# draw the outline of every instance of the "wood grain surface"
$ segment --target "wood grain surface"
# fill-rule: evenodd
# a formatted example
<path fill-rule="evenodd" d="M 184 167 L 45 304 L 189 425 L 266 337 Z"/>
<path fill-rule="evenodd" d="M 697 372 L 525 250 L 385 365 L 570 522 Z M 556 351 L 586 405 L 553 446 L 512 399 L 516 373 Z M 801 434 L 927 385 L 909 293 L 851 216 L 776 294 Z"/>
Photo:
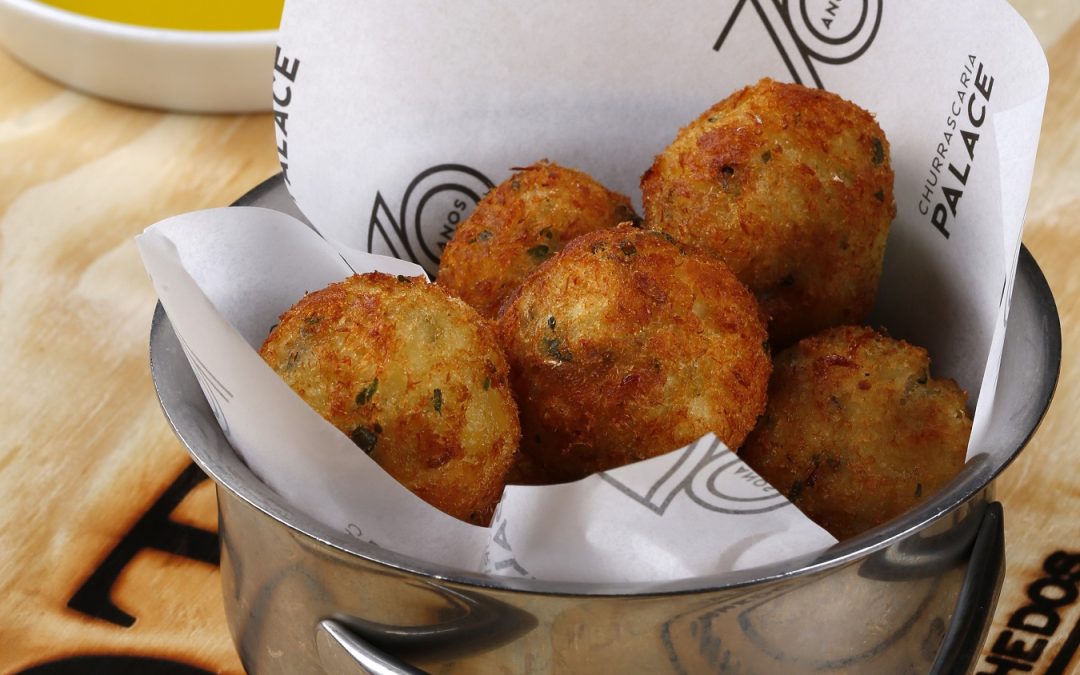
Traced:
<path fill-rule="evenodd" d="M 0 364 L 0 673 L 12 673 L 68 659 L 67 673 L 95 672 L 92 656 L 122 655 L 187 664 L 187 672 L 242 673 L 225 624 L 212 544 L 217 519 L 211 485 L 185 470 L 190 461 L 161 414 L 149 377 L 147 343 L 155 297 L 132 240 L 149 223 L 186 211 L 225 205 L 278 170 L 270 115 L 210 116 L 168 114 L 113 104 L 64 89 L 0 53 L 0 341 L 9 354 Z M 1067 657 L 1080 638 L 1080 601 L 1080 456 L 1076 410 L 1080 407 L 1080 274 L 1073 262 L 1080 249 L 1080 4 L 1073 0 L 1015 0 L 1048 52 L 1051 82 L 1024 239 L 1049 280 L 1060 310 L 1064 341 L 1062 374 L 1055 401 L 1034 441 L 999 480 L 997 496 L 1005 505 L 1008 572 L 978 672 L 1080 673 L 1080 656 Z M 101 672 L 169 672 L 132 659 L 114 662 Z M 1032 606 L 1057 617 L 1040 623 Z M 102 610 L 102 598 L 111 600 L 118 612 Z M 1002 664 L 1008 655 L 1028 670 Z"/>

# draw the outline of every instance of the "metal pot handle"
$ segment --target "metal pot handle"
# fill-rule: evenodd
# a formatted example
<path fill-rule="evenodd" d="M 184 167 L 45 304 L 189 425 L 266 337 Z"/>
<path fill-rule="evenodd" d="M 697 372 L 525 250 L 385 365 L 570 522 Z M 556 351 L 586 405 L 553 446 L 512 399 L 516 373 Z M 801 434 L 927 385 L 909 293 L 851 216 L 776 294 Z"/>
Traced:
<path fill-rule="evenodd" d="M 356 675 L 427 675 L 427 673 L 383 652 L 357 636 L 338 621 L 331 619 L 323 619 L 318 625 L 316 635 L 316 645 L 321 664 L 328 673 L 338 673 Z"/>
<path fill-rule="evenodd" d="M 999 502 L 993 502 L 987 505 L 970 554 L 967 573 L 961 588 L 952 620 L 941 645 L 936 659 L 930 671 L 931 675 L 969 674 L 974 670 L 991 623 L 1004 576 L 1005 566 L 1003 509 Z"/>

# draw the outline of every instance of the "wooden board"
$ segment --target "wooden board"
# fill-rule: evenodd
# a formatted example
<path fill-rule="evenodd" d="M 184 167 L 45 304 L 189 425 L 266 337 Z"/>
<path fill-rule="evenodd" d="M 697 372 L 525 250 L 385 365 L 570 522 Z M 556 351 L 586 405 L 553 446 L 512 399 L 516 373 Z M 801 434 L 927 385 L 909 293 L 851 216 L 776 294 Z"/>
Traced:
<path fill-rule="evenodd" d="M 155 298 L 131 238 L 155 220 L 190 210 L 225 205 L 277 170 L 271 117 L 171 115 L 107 103 L 58 87 L 0 53 L 0 340 L 8 354 L 0 366 L 0 672 L 107 672 L 242 672 L 224 621 L 214 543 L 216 518 L 212 487 L 196 473 L 159 411 L 147 368 L 147 339 Z M 1036 439 L 999 481 L 998 497 L 1005 504 L 1008 572 L 979 672 L 1080 673 L 1077 643 L 1080 639 L 1080 464 L 1073 440 L 1080 428 L 1074 412 L 1080 404 L 1080 276 L 1072 262 L 1080 246 L 1080 4 L 1073 0 L 1015 1 L 1048 51 L 1051 86 L 1024 239 L 1048 277 L 1057 299 L 1064 332 L 1064 361 L 1056 400 Z"/>

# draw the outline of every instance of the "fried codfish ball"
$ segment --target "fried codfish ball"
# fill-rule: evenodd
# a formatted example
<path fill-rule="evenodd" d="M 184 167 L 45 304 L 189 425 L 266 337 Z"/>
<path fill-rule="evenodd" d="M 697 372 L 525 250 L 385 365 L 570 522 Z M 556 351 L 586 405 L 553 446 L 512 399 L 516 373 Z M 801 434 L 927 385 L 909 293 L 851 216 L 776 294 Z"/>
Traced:
<path fill-rule="evenodd" d="M 720 101 L 679 132 L 673 143 L 657 158 L 641 180 L 646 223 L 721 257 L 755 294 L 771 320 L 769 330 L 773 346 L 779 348 L 829 326 L 863 321 L 876 296 L 888 230 L 896 211 L 887 138 L 870 113 L 832 93 L 765 79 Z"/>
<path fill-rule="evenodd" d="M 470 216 L 458 228 L 442 254 L 437 282 L 471 305 L 486 318 L 494 318 L 505 298 L 541 263 L 563 248 L 567 242 L 585 233 L 637 219 L 628 198 L 605 188 L 584 172 L 541 161 L 519 171 L 488 193 Z"/>
<path fill-rule="evenodd" d="M 740 451 L 740 457 L 813 520 L 841 540 L 883 523 L 913 506 L 952 479 L 963 466 L 972 423 L 965 406 L 966 395 L 953 380 L 930 378 L 927 351 L 865 327 L 836 327 L 804 340 L 776 355 L 766 414 Z"/>
<path fill-rule="evenodd" d="M 284 314 L 263 345 L 259 354 L 312 408 L 349 437 L 392 476 L 425 501 L 459 519 L 486 525 L 503 490 L 504 480 L 518 446 L 520 431 L 516 406 L 509 387 L 507 365 L 490 324 L 479 317 L 473 309 L 422 278 L 371 273 L 352 277 L 306 296 Z"/>
<path fill-rule="evenodd" d="M 763 410 L 771 365 L 764 322 L 753 296 L 719 260 L 676 242 L 670 235 L 625 224 L 581 236 L 531 274 L 507 303 L 496 327 L 511 367 L 511 381 L 521 411 L 524 464 L 533 468 L 532 482 L 567 481 L 674 450 L 712 431 L 733 449 L 739 446 Z"/>

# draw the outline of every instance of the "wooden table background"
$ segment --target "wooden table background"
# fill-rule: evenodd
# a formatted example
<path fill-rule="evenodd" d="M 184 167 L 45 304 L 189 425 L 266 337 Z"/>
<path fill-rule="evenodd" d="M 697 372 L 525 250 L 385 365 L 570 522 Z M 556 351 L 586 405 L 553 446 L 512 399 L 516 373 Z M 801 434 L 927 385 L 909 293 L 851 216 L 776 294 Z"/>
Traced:
<path fill-rule="evenodd" d="M 185 211 L 226 205 L 277 170 L 271 116 L 202 116 L 166 114 L 117 105 L 68 91 L 30 71 L 0 51 L 0 343 L 8 349 L 0 371 L 0 672 L 90 672 L 94 655 L 129 655 L 100 672 L 242 672 L 224 621 L 219 576 L 205 534 L 217 529 L 212 486 L 183 474 L 190 461 L 161 414 L 149 377 L 147 343 L 155 296 L 131 239 L 149 223 Z M 1080 1 L 1015 0 L 1047 51 L 1051 80 L 1024 240 L 1047 276 L 1058 303 L 1064 335 L 1062 374 L 1055 401 L 1035 440 L 999 480 L 998 496 L 1005 506 L 1008 572 L 979 672 L 1004 672 L 993 652 L 1038 648 L 1034 633 L 1011 630 L 1008 623 L 1038 589 L 1059 602 L 1057 626 L 1028 672 L 1080 672 L 1076 650 L 1080 635 L 1080 606 L 1074 589 L 1080 581 L 1080 459 L 1076 446 L 1080 340 L 1080 274 L 1073 262 L 1080 250 Z M 92 609 L 103 594 L 132 616 L 135 622 Z M 1057 557 L 1057 582 L 1038 584 L 1047 558 L 1060 551 L 1075 557 Z M 163 670 L 135 657 L 188 663 L 187 670 Z M 146 537 L 164 527 L 176 536 L 155 542 Z"/>

